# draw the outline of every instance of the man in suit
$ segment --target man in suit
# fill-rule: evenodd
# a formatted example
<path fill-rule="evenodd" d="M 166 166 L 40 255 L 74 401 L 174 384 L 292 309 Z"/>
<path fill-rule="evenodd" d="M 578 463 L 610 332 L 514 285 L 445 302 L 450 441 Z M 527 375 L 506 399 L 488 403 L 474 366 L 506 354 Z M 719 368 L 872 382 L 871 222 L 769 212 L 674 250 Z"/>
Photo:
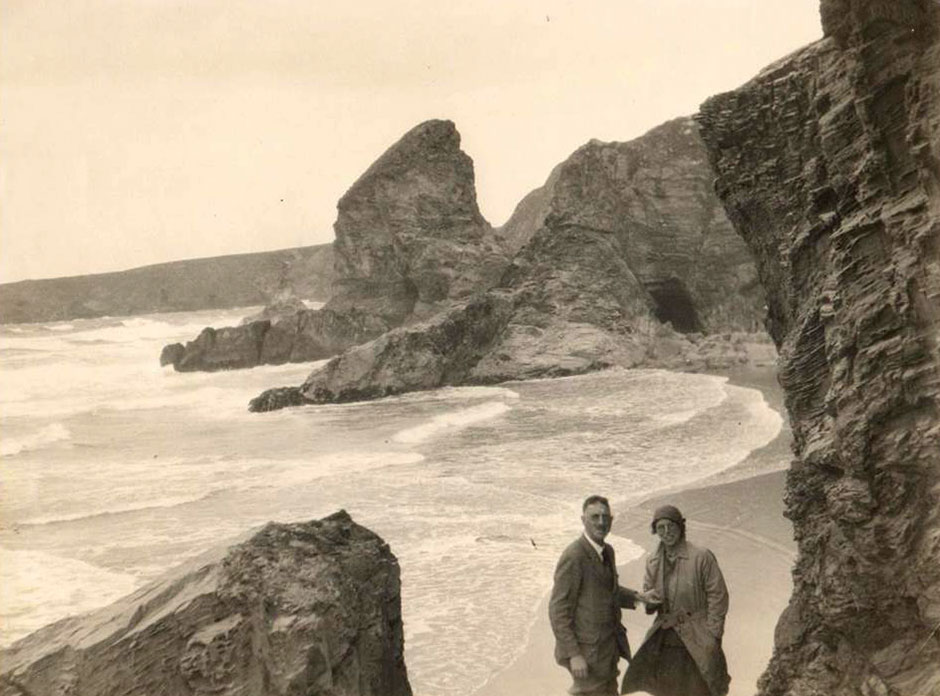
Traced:
<path fill-rule="evenodd" d="M 573 682 L 568 693 L 584 696 L 617 696 L 618 658 L 631 659 L 625 630 L 621 623 L 621 608 L 635 608 L 639 596 L 636 591 L 619 586 L 613 548 L 604 541 L 613 523 L 609 503 L 605 497 L 595 495 L 585 499 L 582 508 L 583 534 L 565 549 L 556 567 L 549 609 L 551 625 L 556 639 L 555 660 L 571 672 Z"/>

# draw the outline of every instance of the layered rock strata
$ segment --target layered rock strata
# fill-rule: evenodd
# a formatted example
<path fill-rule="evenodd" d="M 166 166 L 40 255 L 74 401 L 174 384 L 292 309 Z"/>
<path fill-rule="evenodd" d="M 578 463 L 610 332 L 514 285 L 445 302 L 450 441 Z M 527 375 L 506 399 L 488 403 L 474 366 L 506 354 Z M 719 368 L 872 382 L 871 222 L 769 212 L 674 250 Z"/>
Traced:
<path fill-rule="evenodd" d="M 822 0 L 824 39 L 774 64 L 738 90 L 712 98 L 703 105 L 700 121 L 717 176 L 717 190 L 734 224 L 753 251 L 768 298 L 770 331 L 781 352 L 780 375 L 794 436 L 795 459 L 788 477 L 786 505 L 799 545 L 791 603 L 778 623 L 774 656 L 759 685 L 761 695 L 905 696 L 940 694 L 940 254 L 940 6 L 930 0 Z"/>
<path fill-rule="evenodd" d="M 747 248 L 734 232 L 711 188 L 713 177 L 695 124 L 688 118 L 674 120 L 629 143 L 588 143 L 553 171 L 545 187 L 527 197 L 501 232 L 509 246 L 522 246 L 495 287 L 466 304 L 423 323 L 405 327 L 335 358 L 326 368 L 311 375 L 299 390 L 275 390 L 251 402 L 251 410 L 265 410 L 298 402 L 313 403 L 369 398 L 448 384 L 481 384 L 516 379 L 576 374 L 613 366 L 655 366 L 685 369 L 714 368 L 755 358 L 773 360 L 773 350 L 761 335 L 746 335 L 760 326 L 765 304 Z M 723 334 L 717 343 L 703 334 Z"/>
<path fill-rule="evenodd" d="M 269 524 L 248 540 L 212 557 L 203 559 L 101 610 L 64 620 L 37 631 L 0 653 L 0 696 L 24 696 L 28 694 L 136 694 L 293 696 L 300 693 L 328 696 L 411 696 L 403 656 L 399 569 L 397 561 L 381 539 L 340 512 L 319 521 L 294 524 Z"/>
<path fill-rule="evenodd" d="M 425 318 L 480 289 L 494 284 L 509 260 L 489 224 L 483 218 L 477 205 L 472 161 L 460 148 L 460 137 L 452 121 L 433 120 L 418 125 L 391 147 L 358 179 L 339 202 L 334 245 L 334 292 L 321 314 L 307 310 L 273 320 L 269 326 L 260 321 L 235 328 L 209 329 L 184 347 L 165 347 L 163 359 L 180 370 L 230 369 L 289 361 L 302 362 L 328 357 L 373 338 L 393 327 Z"/>

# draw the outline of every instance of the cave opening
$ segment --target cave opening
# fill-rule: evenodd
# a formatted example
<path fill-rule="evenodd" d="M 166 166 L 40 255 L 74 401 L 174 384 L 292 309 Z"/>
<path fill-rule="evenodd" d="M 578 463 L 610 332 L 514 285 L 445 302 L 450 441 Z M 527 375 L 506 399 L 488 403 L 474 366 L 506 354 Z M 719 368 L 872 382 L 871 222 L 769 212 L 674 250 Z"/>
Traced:
<path fill-rule="evenodd" d="M 670 323 L 675 330 L 681 333 L 692 333 L 702 331 L 702 326 L 693 301 L 687 289 L 682 281 L 676 278 L 668 278 L 647 285 L 647 289 L 654 302 L 653 311 L 654 316 L 662 323 Z"/>

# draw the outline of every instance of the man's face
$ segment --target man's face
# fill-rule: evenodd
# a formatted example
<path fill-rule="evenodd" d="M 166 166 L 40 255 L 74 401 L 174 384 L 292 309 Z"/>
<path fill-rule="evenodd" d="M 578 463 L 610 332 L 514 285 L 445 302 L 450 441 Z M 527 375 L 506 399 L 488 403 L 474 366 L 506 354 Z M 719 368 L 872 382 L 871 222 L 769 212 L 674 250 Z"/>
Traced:
<path fill-rule="evenodd" d="M 598 544 L 602 544 L 610 530 L 612 521 L 612 516 L 608 507 L 602 503 L 596 502 L 590 504 L 585 508 L 581 517 L 584 527 L 586 533 L 591 540 Z"/>
<path fill-rule="evenodd" d="M 679 524 L 671 520 L 665 519 L 659 519 L 655 525 L 655 530 L 661 541 L 667 548 L 672 547 L 679 541 L 681 534 L 681 529 Z"/>

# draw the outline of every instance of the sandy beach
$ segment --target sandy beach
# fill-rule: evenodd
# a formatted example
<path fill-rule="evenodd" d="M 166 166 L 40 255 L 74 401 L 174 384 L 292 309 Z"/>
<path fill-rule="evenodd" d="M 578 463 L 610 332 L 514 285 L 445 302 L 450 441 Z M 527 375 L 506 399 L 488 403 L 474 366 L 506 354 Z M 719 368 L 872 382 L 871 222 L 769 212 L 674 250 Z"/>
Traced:
<path fill-rule="evenodd" d="M 650 552 L 657 545 L 649 527 L 652 509 L 667 502 L 679 506 L 688 521 L 688 539 L 715 552 L 728 585 L 731 601 L 723 643 L 732 677 L 730 696 L 753 695 L 757 681 L 771 655 L 775 623 L 790 597 L 792 586 L 790 571 L 796 553 L 790 523 L 783 516 L 784 470 L 789 464 L 790 429 L 786 424 L 775 439 L 733 467 L 682 489 L 664 489 L 642 502 L 616 512 L 611 538 L 615 549 L 624 537 Z M 474 696 L 564 695 L 571 681 L 566 671 L 554 663 L 552 655 L 554 641 L 547 619 L 547 595 L 539 609 L 528 643 L 518 658 L 506 669 L 492 677 Z M 769 405 L 783 413 L 782 393 L 772 368 L 742 368 L 726 374 L 733 384 L 760 389 Z M 641 643 L 653 619 L 641 611 L 624 611 L 624 621 L 634 652 Z M 645 556 L 619 566 L 620 583 L 628 587 L 641 587 Z M 627 664 L 620 662 L 621 675 Z"/>

